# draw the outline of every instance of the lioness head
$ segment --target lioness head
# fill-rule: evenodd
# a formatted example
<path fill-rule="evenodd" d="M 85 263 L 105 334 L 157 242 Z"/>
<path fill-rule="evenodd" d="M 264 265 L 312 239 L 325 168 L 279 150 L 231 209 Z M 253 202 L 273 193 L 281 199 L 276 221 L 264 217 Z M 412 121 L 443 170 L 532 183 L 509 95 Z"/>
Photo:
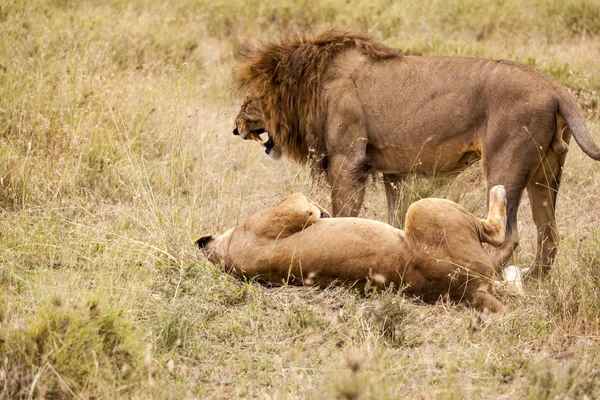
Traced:
<path fill-rule="evenodd" d="M 281 156 L 281 152 L 276 146 L 271 134 L 266 131 L 266 126 L 263 120 L 262 113 L 258 104 L 258 103 L 251 98 L 247 97 L 241 107 L 240 111 L 235 119 L 235 126 L 233 132 L 234 135 L 239 135 L 245 140 L 253 140 L 262 144 L 265 148 L 265 153 L 274 159 L 279 159 Z M 266 142 L 264 142 L 260 135 L 266 132 L 268 136 Z"/>
<path fill-rule="evenodd" d="M 273 207 L 267 207 L 249 217 L 243 224 L 236 228 L 229 229 L 224 233 L 219 235 L 205 234 L 198 235 L 194 241 L 209 260 L 216 263 L 224 261 L 228 253 L 232 251 L 231 242 L 232 236 L 244 235 L 250 232 L 253 238 L 277 240 L 282 239 L 302 230 L 322 219 L 331 218 L 326 210 L 317 204 L 309 200 L 301 192 L 290 195 Z"/>

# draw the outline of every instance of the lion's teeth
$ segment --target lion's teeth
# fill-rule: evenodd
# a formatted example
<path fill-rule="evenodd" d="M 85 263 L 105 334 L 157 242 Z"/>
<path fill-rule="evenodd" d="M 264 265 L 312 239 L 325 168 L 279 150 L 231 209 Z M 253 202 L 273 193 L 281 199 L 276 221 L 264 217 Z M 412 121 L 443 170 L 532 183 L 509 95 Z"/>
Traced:
<path fill-rule="evenodd" d="M 248 139 L 256 141 L 262 143 L 262 140 L 259 135 L 258 135 L 254 133 L 249 133 L 247 137 Z"/>

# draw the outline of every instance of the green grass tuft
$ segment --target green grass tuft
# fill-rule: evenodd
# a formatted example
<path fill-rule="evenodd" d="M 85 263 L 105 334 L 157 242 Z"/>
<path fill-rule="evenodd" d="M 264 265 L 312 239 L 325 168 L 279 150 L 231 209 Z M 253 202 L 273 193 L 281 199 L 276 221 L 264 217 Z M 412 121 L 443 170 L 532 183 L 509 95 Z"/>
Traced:
<path fill-rule="evenodd" d="M 138 334 L 122 310 L 111 308 L 104 302 L 90 300 L 77 304 L 63 304 L 62 298 L 56 297 L 48 304 L 43 306 L 19 326 L 3 330 L 0 342 L 0 353 L 4 354 L 0 362 L 0 393 L 9 398 L 51 397 L 62 398 L 76 394 L 87 397 L 104 397 L 125 396 L 133 391 L 135 384 L 141 382 L 147 369 L 143 362 L 143 350 Z"/>

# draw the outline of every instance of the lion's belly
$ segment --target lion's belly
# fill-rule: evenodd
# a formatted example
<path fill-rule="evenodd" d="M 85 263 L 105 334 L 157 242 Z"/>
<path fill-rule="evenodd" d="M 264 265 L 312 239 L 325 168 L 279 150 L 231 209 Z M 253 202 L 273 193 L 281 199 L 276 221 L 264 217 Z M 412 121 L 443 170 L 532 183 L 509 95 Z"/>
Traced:
<path fill-rule="evenodd" d="M 408 149 L 390 146 L 380 149 L 373 146 L 367 146 L 367 162 L 370 168 L 386 174 L 406 175 L 413 173 L 424 176 L 430 176 L 443 177 L 458 174 L 480 159 L 478 152 L 474 150 L 474 146 L 463 146 L 458 147 L 450 146 L 443 146 L 437 149 Z"/>
<path fill-rule="evenodd" d="M 477 74 L 486 74 L 485 61 L 462 59 L 457 61 L 422 57 L 405 57 L 402 62 L 373 63 L 360 74 L 356 89 L 364 117 L 368 145 L 367 152 L 369 165 L 379 171 L 391 174 L 405 174 L 413 172 L 426 176 L 451 175 L 460 172 L 479 159 L 482 138 L 485 134 L 487 127 L 488 99 L 484 94 L 486 90 L 486 81 Z"/>

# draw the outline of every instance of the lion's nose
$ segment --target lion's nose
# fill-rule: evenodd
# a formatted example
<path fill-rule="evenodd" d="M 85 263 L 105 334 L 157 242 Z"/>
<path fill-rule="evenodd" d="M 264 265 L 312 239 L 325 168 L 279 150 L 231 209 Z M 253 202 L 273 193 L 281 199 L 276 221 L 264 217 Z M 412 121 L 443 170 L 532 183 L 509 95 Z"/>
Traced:
<path fill-rule="evenodd" d="M 233 129 L 233 135 L 239 135 L 239 132 L 237 126 Z"/>

